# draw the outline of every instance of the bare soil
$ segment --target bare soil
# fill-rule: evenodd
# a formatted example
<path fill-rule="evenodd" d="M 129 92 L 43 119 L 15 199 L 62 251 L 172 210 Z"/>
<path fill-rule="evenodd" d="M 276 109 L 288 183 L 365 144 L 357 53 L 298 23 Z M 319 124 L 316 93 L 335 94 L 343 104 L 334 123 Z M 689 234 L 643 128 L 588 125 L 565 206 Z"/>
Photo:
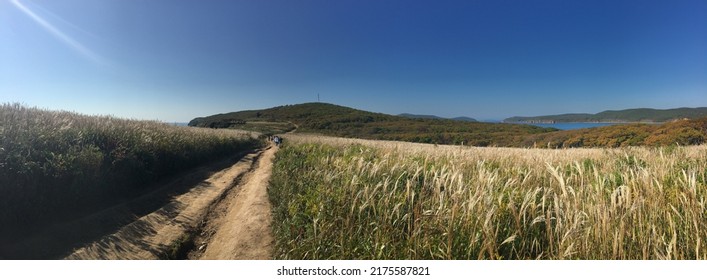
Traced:
<path fill-rule="evenodd" d="M 165 259 L 184 258 L 191 256 L 213 259 L 266 259 L 270 257 L 272 239 L 270 231 L 270 206 L 266 190 L 272 167 L 272 159 L 276 148 L 269 147 L 265 150 L 249 154 L 233 165 L 212 175 L 181 195 L 176 196 L 157 210 L 140 217 L 118 230 L 72 252 L 65 259 Z"/>
<path fill-rule="evenodd" d="M 270 259 L 274 241 L 271 232 L 272 210 L 267 193 L 267 189 L 272 171 L 274 153 L 279 149 L 275 146 L 263 152 L 254 169 L 241 179 L 239 185 L 231 190 L 224 200 L 219 203 L 204 222 L 202 230 L 194 240 L 194 250 L 188 254 L 188 259 L 210 259 L 214 260 L 241 259 Z"/>

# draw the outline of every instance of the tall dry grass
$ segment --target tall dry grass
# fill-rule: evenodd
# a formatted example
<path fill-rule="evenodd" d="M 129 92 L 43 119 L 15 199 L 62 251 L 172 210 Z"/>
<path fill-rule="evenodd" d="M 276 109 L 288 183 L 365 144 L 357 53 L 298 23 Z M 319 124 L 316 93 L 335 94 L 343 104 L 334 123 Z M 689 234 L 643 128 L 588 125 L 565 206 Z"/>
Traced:
<path fill-rule="evenodd" d="M 549 150 L 545 149 L 486 148 L 444 146 L 292 135 L 286 139 L 285 145 L 277 154 L 270 192 L 275 211 L 276 258 L 295 259 L 705 259 L 707 232 L 705 200 L 707 193 L 707 146 L 647 148 Z"/>
<path fill-rule="evenodd" d="M 0 108 L 0 199 L 0 237 L 19 236 L 30 233 L 34 227 L 52 222 L 59 217 L 69 217 L 82 214 L 145 190 L 157 181 L 202 164 L 223 158 L 260 145 L 259 141 L 252 135 L 224 130 L 218 130 L 176 127 L 157 122 L 128 120 L 105 116 L 99 117 L 81 115 L 69 112 L 51 111 L 29 108 L 15 104 L 2 104 Z"/>

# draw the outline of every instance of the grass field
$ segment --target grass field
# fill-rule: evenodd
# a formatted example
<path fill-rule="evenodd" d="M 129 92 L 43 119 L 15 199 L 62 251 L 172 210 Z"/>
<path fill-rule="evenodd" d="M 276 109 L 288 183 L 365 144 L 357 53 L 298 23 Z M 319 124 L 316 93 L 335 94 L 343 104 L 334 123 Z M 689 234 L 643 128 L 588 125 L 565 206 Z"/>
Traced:
<path fill-rule="evenodd" d="M 647 148 L 587 149 L 535 149 L 462 147 L 291 135 L 277 154 L 269 193 L 274 209 L 275 258 L 290 259 L 706 259 L 707 230 L 705 200 L 707 196 L 707 146 Z"/>
<path fill-rule="evenodd" d="M 68 112 L 50 111 L 24 107 L 19 105 L 4 104 L 0 106 L 0 201 L 1 237 L 21 236 L 30 232 L 35 226 L 46 224 L 60 218 L 68 218 L 85 214 L 148 189 L 156 182 L 197 166 L 225 158 L 256 147 L 262 144 L 253 134 L 233 131 L 169 126 L 160 122 L 127 120 L 110 117 L 86 116 Z"/>

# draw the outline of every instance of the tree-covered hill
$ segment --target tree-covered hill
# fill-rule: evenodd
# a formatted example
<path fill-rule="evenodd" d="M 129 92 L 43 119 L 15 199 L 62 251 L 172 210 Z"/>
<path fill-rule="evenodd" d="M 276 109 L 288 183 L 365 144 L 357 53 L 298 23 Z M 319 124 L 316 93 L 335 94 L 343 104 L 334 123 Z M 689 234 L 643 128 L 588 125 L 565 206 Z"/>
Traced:
<path fill-rule="evenodd" d="M 461 121 L 477 122 L 477 120 L 473 118 L 463 116 L 452 118 L 447 118 L 441 117 L 434 115 L 422 115 L 414 114 L 405 113 L 397 115 L 398 116 L 415 119 L 447 119 Z"/>
<path fill-rule="evenodd" d="M 584 147 L 656 146 L 677 144 L 682 145 L 703 144 L 707 139 L 707 117 L 698 119 L 673 121 L 660 124 L 624 124 L 584 129 L 561 131 L 551 128 L 545 128 L 524 124 L 471 122 L 446 119 L 433 119 L 411 118 L 364 111 L 326 103 L 307 103 L 303 104 L 282 106 L 266 109 L 235 112 L 194 119 L 190 122 L 190 126 L 221 128 L 245 128 L 262 124 L 278 124 L 282 127 L 279 131 L 297 128 L 299 132 L 319 133 L 325 135 L 369 139 L 445 144 L 460 144 L 480 146 L 533 147 L 551 147 L 555 148 Z M 621 117 L 628 110 L 602 112 L 604 116 Z"/>
<path fill-rule="evenodd" d="M 306 103 L 295 105 L 289 105 L 260 110 L 250 110 L 216 115 L 194 119 L 188 125 L 193 126 L 219 128 L 238 127 L 253 122 L 271 122 L 292 123 L 298 127 L 298 132 L 309 132 L 337 136 L 363 138 L 446 144 L 459 144 L 463 143 L 480 146 L 494 145 L 507 146 L 518 142 L 524 136 L 557 130 L 550 128 L 543 128 L 527 125 L 487 123 L 452 120 L 448 119 L 431 119 L 411 118 L 371 112 L 325 103 Z"/>

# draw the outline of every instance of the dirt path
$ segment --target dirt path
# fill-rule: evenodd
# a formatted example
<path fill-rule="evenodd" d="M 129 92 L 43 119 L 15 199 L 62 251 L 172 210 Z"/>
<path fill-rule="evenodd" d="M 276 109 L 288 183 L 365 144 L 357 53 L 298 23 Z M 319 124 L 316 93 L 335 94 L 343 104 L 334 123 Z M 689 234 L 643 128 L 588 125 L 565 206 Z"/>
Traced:
<path fill-rule="evenodd" d="M 200 235 L 195 241 L 195 250 L 189 254 L 189 259 L 270 259 L 274 240 L 272 236 L 270 226 L 272 221 L 271 208 L 267 192 L 267 188 L 272 170 L 274 155 L 278 148 L 274 147 L 263 152 L 254 169 L 243 177 L 238 187 L 233 189 L 224 200 L 223 199 L 210 215 Z"/>
<path fill-rule="evenodd" d="M 121 228 L 116 232 L 103 237 L 99 240 L 74 251 L 65 259 L 154 259 L 175 258 L 191 238 L 192 234 L 199 231 L 199 227 L 217 203 L 225 197 L 234 186 L 238 187 L 239 183 L 243 177 L 254 177 L 245 175 L 250 173 L 261 174 L 262 172 L 253 169 L 257 163 L 262 154 L 268 155 L 268 163 L 272 156 L 274 149 L 270 148 L 265 151 L 260 151 L 249 154 L 233 165 L 214 174 L 185 193 L 175 197 L 158 210 L 140 217 L 133 222 Z"/>
<path fill-rule="evenodd" d="M 271 207 L 267 193 L 267 188 L 272 169 L 274 155 L 278 148 L 273 146 L 262 150 L 249 154 L 231 166 L 215 173 L 184 193 L 173 198 L 158 209 L 136 218 L 134 221 L 90 244 L 74 250 L 66 259 L 167 259 L 179 258 L 202 259 L 270 259 L 274 240 L 271 234 Z"/>

